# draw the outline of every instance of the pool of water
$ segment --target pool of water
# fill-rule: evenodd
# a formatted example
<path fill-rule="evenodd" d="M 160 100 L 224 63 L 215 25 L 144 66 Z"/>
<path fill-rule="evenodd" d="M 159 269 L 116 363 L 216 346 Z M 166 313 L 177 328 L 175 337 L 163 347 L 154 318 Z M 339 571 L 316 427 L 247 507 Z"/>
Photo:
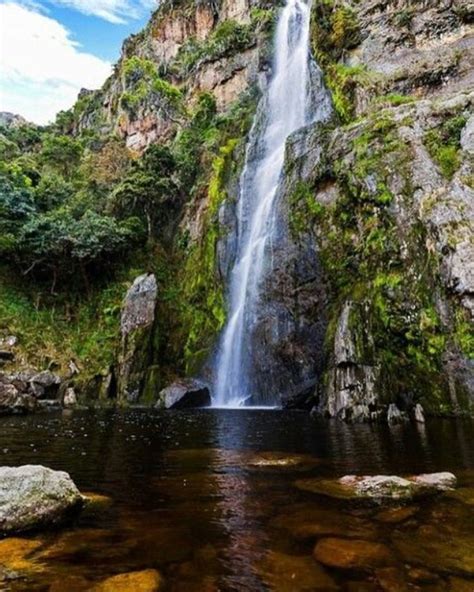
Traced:
<path fill-rule="evenodd" d="M 125 411 L 67 412 L 60 414 L 0 419 L 0 465 L 40 464 L 69 472 L 80 489 L 109 496 L 111 501 L 83 513 L 73 525 L 29 538 L 38 543 L 14 578 L 2 582 L 0 570 L 0 590 L 70 592 L 86 590 L 113 574 L 154 568 L 162 574 L 167 591 L 337 591 L 358 592 L 407 590 L 473 592 L 474 586 L 474 427 L 473 421 L 432 420 L 423 425 L 376 426 L 354 425 L 311 420 L 306 413 L 271 410 L 207 410 L 164 412 L 137 409 Z M 406 474 L 450 470 L 461 480 L 457 494 L 444 496 L 399 509 L 364 507 L 349 501 L 336 500 L 301 488 L 301 480 L 334 478 L 347 474 Z M 368 549 L 382 550 L 386 559 L 366 560 L 349 568 L 318 563 L 312 552 L 319 540 L 334 538 L 336 546 L 347 541 L 365 541 Z"/>

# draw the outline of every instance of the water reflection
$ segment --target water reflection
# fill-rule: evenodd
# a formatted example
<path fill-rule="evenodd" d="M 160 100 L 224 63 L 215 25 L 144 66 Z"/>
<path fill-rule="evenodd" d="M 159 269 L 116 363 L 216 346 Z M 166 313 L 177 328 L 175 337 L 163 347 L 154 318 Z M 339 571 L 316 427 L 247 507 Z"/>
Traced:
<path fill-rule="evenodd" d="M 119 572 L 158 568 L 171 591 L 297 590 L 347 589 L 355 575 L 320 566 L 311 555 L 315 541 L 327 536 L 382 542 L 396 554 L 411 555 L 411 544 L 422 548 L 428 535 L 433 560 L 421 551 L 412 552 L 418 563 L 436 571 L 436 562 L 443 566 L 440 583 L 447 587 L 450 568 L 462 578 L 469 578 L 469 556 L 474 554 L 472 507 L 474 500 L 474 433 L 472 421 L 429 421 L 424 425 L 401 424 L 391 429 L 386 426 L 349 425 L 314 420 L 300 412 L 211 410 L 174 412 L 112 410 L 0 419 L 0 454 L 4 465 L 37 463 L 69 471 L 81 489 L 110 495 L 113 503 L 85 513 L 74 527 L 33 538 L 41 544 L 31 557 L 34 567 L 25 580 L 14 580 L 0 590 L 43 591 L 66 575 L 74 578 L 77 591 L 88 590 L 94 582 Z M 410 473 L 450 469 L 461 476 L 463 487 L 447 500 L 385 512 L 342 505 L 340 501 L 323 498 L 296 486 L 301 479 L 331 478 L 350 473 Z M 449 529 L 449 542 L 456 556 L 445 552 L 443 530 Z M 365 584 L 374 574 L 357 575 Z M 404 564 L 397 565 L 404 578 L 408 577 Z"/>

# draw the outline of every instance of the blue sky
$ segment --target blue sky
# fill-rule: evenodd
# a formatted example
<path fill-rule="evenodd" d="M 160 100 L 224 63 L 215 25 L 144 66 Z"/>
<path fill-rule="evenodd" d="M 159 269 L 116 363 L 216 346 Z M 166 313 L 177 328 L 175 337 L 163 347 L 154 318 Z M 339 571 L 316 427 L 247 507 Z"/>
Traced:
<path fill-rule="evenodd" d="M 71 107 L 80 88 L 99 88 L 111 71 L 111 65 L 119 58 L 121 45 L 126 37 L 142 29 L 157 4 L 156 0 L 0 0 L 0 110 L 19 113 L 31 121 L 42 124 L 52 120 L 59 110 Z"/>

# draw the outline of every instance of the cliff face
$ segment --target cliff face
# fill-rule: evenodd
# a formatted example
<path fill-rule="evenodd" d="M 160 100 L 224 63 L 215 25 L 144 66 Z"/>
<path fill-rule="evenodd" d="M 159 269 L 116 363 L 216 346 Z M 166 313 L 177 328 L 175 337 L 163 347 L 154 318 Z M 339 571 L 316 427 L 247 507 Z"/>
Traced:
<path fill-rule="evenodd" d="M 314 49 L 324 69 L 341 125 L 302 130 L 289 145 L 288 168 L 298 171 L 296 181 L 304 186 L 307 216 L 313 211 L 312 222 L 301 227 L 302 236 L 315 235 L 323 270 L 328 285 L 326 359 L 317 390 L 316 407 L 319 413 L 350 419 L 379 418 L 393 403 L 408 414 L 418 402 L 432 413 L 472 411 L 474 379 L 472 320 L 474 285 L 472 148 L 473 110 L 473 67 L 472 5 L 464 2 L 426 2 L 418 3 L 373 2 L 314 5 Z M 292 214 L 298 220 L 298 208 Z"/>
<path fill-rule="evenodd" d="M 121 58 L 115 67 L 114 72 L 101 90 L 83 94 L 75 108 L 76 114 L 73 124 L 74 133 L 100 129 L 102 133 L 115 133 L 125 140 L 127 147 L 140 153 L 152 143 L 168 141 L 186 122 L 198 93 L 209 92 L 215 97 L 218 112 L 225 112 L 256 82 L 265 58 L 267 36 L 272 20 L 272 3 L 260 0 L 188 1 L 175 2 L 168 0 L 156 11 L 145 29 L 125 42 Z"/>
<path fill-rule="evenodd" d="M 356 421 L 396 416 L 393 404 L 408 416 L 419 403 L 432 414 L 472 413 L 474 409 L 474 210 L 473 143 L 474 63 L 473 6 L 471 0 L 312 0 L 311 48 L 332 103 L 331 120 L 300 130 L 288 140 L 284 175 L 278 193 L 280 227 L 275 241 L 273 263 L 254 337 L 261 353 L 253 368 L 264 389 L 270 384 L 284 405 L 311 408 L 321 414 Z M 169 149 L 171 183 L 149 185 L 162 194 L 164 186 L 174 192 L 155 225 L 149 224 L 149 246 L 140 253 L 136 273 L 152 272 L 157 280 L 156 309 L 143 341 L 123 338 L 116 377 L 121 402 L 153 401 L 160 389 L 177 376 L 202 374 L 211 379 L 213 347 L 226 319 L 225 292 L 235 255 L 236 225 L 235 209 L 248 134 L 261 92 L 271 76 L 271 37 L 279 5 L 268 0 L 166 0 L 143 31 L 125 42 L 121 58 L 102 90 L 83 91 L 71 112 L 60 114 L 56 126 L 63 135 L 87 139 L 88 146 L 118 138 L 128 150 L 124 163 L 134 174 L 119 188 L 124 199 L 150 169 L 140 168 L 151 145 Z M 90 387 L 96 392 L 101 376 Z"/>
<path fill-rule="evenodd" d="M 262 355 L 255 362 L 255 372 L 267 387 L 269 380 L 285 405 L 313 407 L 318 413 L 350 420 L 379 419 L 395 404 L 406 416 L 420 403 L 428 413 L 472 412 L 474 401 L 474 349 L 472 327 L 474 300 L 473 202 L 473 63 L 472 5 L 468 1 L 374 2 L 313 2 L 312 47 L 332 96 L 334 115 L 330 122 L 299 131 L 288 143 L 286 170 L 278 201 L 284 225 L 274 245 L 273 267 L 255 334 Z M 127 43 L 118 71 L 124 71 L 132 55 L 153 62 L 181 92 L 185 106 L 191 105 L 197 91 L 212 91 L 220 113 L 228 112 L 252 87 L 265 85 L 270 65 L 268 39 L 270 16 L 263 12 L 264 4 L 224 3 L 220 5 L 199 5 L 186 9 L 167 6 L 155 15 L 145 33 Z M 201 192 L 185 207 L 180 231 L 188 238 L 185 273 L 195 273 L 198 259 L 207 265 L 181 294 L 193 327 L 170 334 L 185 342 L 185 372 L 194 373 L 208 360 L 225 312 L 223 294 L 235 253 L 235 210 L 245 139 L 226 144 L 214 165 L 207 191 Z M 141 151 L 150 142 L 166 140 L 180 122 L 155 101 L 154 95 L 143 100 L 133 115 L 125 109 L 123 95 L 131 81 L 122 75 L 105 88 L 104 119 L 134 148 Z M 215 43 L 232 18 L 237 24 L 229 42 Z M 88 125 L 85 115 L 77 125 Z"/>

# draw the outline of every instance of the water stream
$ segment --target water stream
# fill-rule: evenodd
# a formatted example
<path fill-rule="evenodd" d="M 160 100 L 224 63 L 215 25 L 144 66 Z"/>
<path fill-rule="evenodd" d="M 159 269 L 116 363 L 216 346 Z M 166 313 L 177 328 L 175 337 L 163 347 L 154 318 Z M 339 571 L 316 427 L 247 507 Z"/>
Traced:
<path fill-rule="evenodd" d="M 278 21 L 274 43 L 274 59 L 273 74 L 257 110 L 247 149 L 246 161 L 240 182 L 240 193 L 237 211 L 238 243 L 234 267 L 231 273 L 228 302 L 228 320 L 221 337 L 218 350 L 214 402 L 215 407 L 240 407 L 249 403 L 271 405 L 276 404 L 269 393 L 255 393 L 252 383 L 251 360 L 258 352 L 252 352 L 252 329 L 256 322 L 263 279 L 271 267 L 272 242 L 274 238 L 277 212 L 276 203 L 284 162 L 286 140 L 293 132 L 314 121 L 324 119 L 330 111 L 329 99 L 323 87 L 320 72 L 312 60 L 309 51 L 310 5 L 302 0 L 287 0 Z"/>

